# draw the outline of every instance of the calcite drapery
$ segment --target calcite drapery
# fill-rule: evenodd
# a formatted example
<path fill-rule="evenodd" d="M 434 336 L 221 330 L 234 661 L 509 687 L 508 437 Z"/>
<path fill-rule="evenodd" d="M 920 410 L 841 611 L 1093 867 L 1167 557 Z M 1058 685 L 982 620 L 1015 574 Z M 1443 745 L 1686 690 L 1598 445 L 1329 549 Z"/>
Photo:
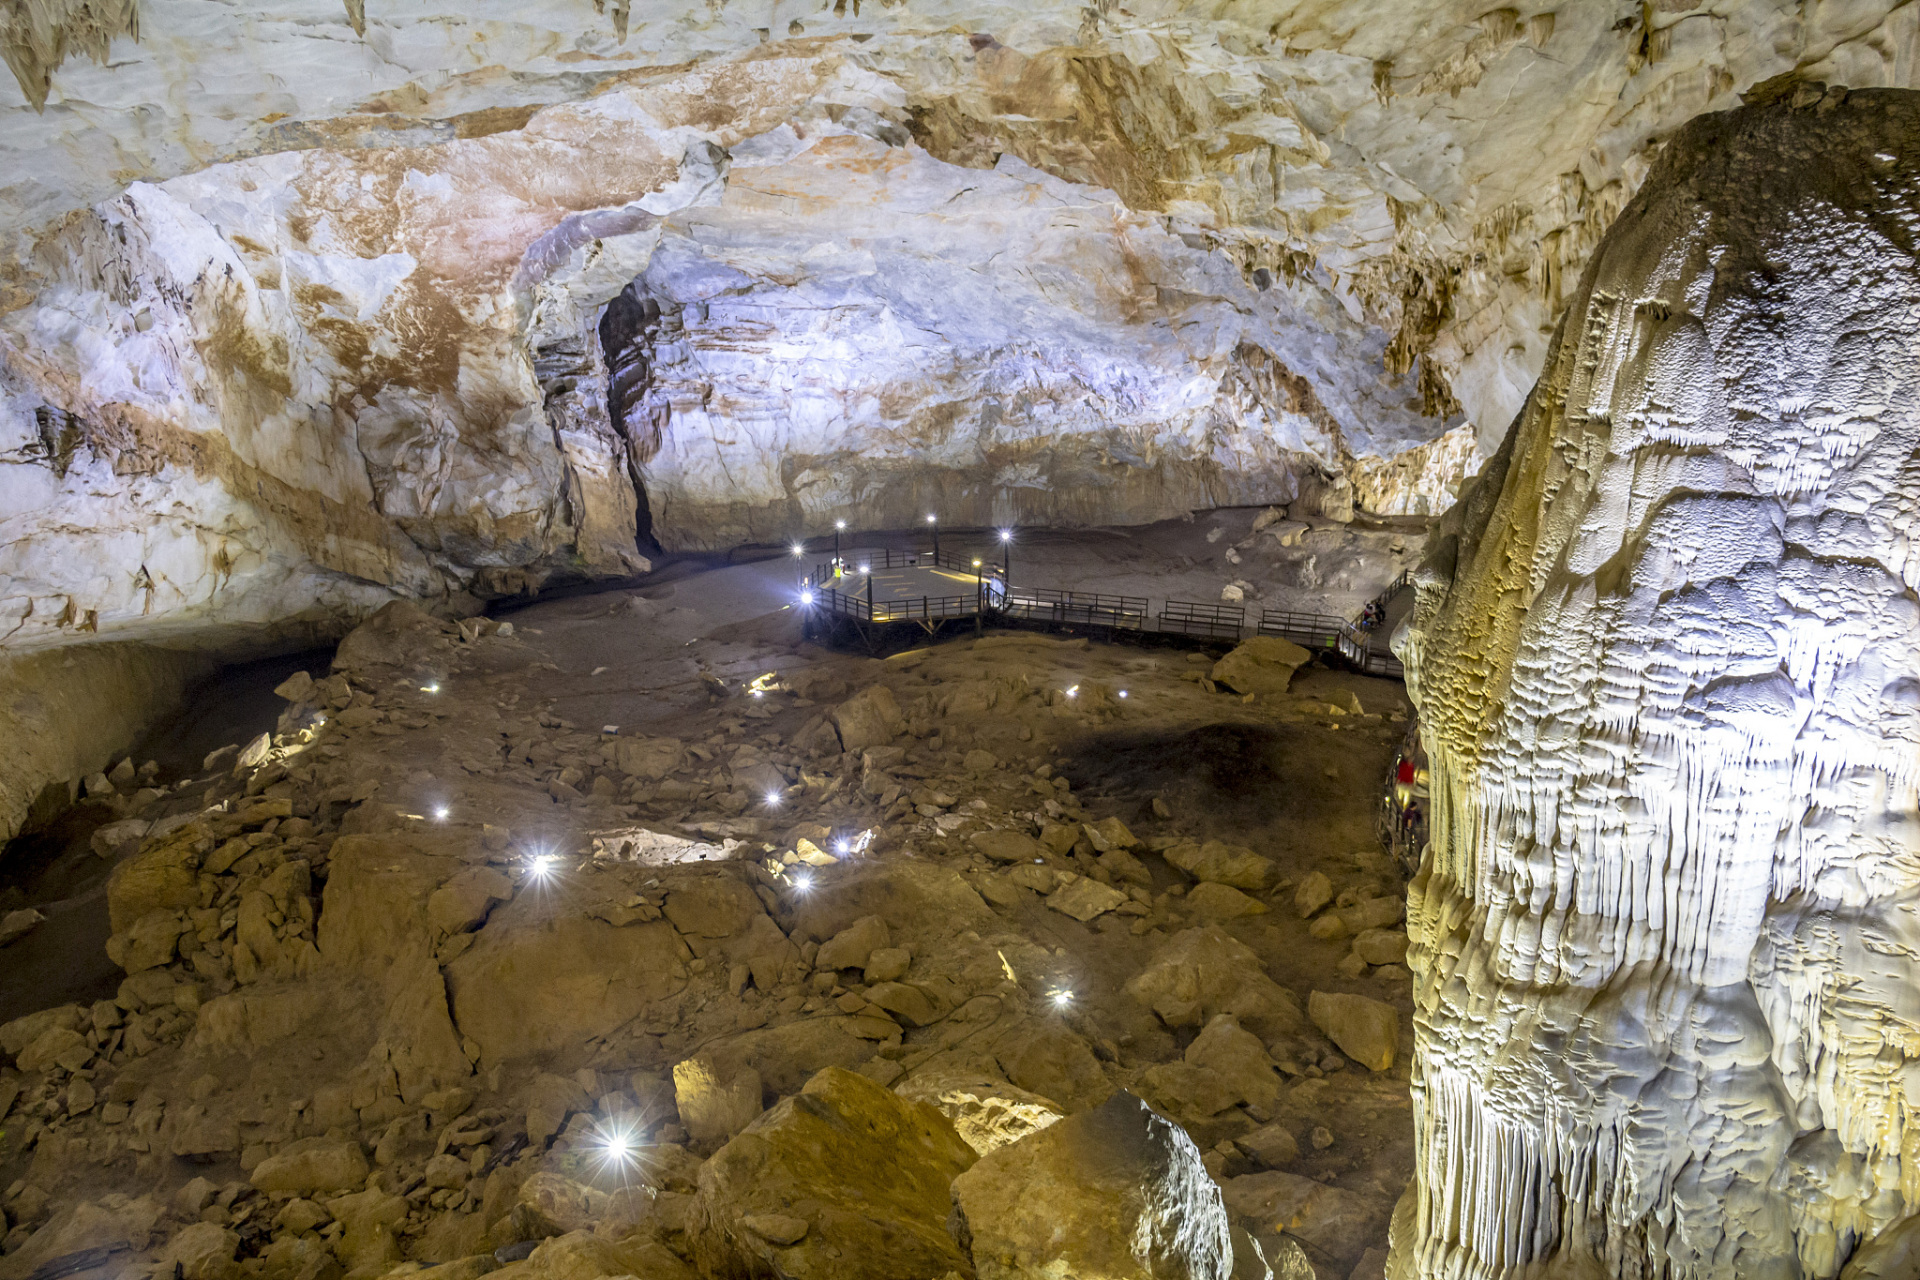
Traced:
<path fill-rule="evenodd" d="M 1395 1233 L 1399 1274 L 1501 1277 L 1542 1259 L 1626 1277 L 1832 1277 L 1858 1242 L 1920 1207 L 1920 825 L 1920 616 L 1913 531 L 1920 514 L 1920 371 L 1913 333 L 1919 302 L 1920 96 L 1879 90 L 1815 111 L 1778 105 L 1701 118 L 1684 129 L 1606 238 L 1571 303 L 1542 379 L 1483 478 L 1446 520 L 1403 645 L 1433 765 L 1432 844 L 1412 894 L 1420 1167 Z"/>

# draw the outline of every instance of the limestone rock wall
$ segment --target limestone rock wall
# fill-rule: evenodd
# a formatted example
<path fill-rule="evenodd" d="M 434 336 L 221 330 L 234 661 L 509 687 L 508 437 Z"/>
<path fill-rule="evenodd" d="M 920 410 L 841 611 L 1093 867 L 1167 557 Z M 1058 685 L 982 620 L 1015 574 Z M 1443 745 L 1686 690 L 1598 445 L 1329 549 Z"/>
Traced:
<path fill-rule="evenodd" d="M 1525 412 L 1470 494 L 1444 521 L 1403 646 L 1433 766 L 1432 841 L 1409 907 L 1418 1035 L 1415 1087 L 1420 1165 L 1396 1232 L 1397 1275 L 1508 1277 L 1535 1263 L 1620 1277 L 1833 1277 L 1859 1243 L 1920 1209 L 1920 1009 L 1915 1003 L 1919 629 L 1911 532 L 1919 512 L 1920 376 L 1910 339 L 1920 283 L 1912 230 L 1920 221 L 1920 97 L 1888 90 L 1796 109 L 1785 103 L 1699 119 L 1680 133 L 1597 251 Z"/>
<path fill-rule="evenodd" d="M 645 3 L 550 8 L 308 0 L 256 14 L 151 0 L 45 6 L 4 37 L 23 100 L 0 114 L 0 313 L 0 629 L 15 648 L 99 635 L 180 636 L 223 647 L 331 635 L 398 594 L 454 608 L 561 576 L 619 576 L 640 567 L 649 535 L 672 547 L 790 534 L 833 514 L 896 525 L 937 495 L 954 520 L 1147 520 L 1193 504 L 1284 499 L 1302 482 L 1345 479 L 1380 511 L 1442 507 L 1520 403 L 1570 280 L 1677 123 L 1744 94 L 1819 99 L 1821 84 L 1909 84 L 1920 20 L 1895 3 L 1523 8 L 1343 0 L 1270 14 L 1168 4 L 1151 10 L 986 0 L 961 8 Z M 640 324 L 602 324 L 624 292 Z"/>

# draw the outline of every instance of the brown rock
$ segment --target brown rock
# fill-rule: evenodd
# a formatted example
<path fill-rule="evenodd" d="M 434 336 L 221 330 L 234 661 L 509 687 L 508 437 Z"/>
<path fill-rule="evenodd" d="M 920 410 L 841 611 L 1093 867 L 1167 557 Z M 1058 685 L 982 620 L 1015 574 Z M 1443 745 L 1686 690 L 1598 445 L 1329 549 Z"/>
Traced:
<path fill-rule="evenodd" d="M 765 916 L 764 907 L 748 885 L 730 876 L 708 875 L 680 882 L 666 895 L 663 912 L 681 934 L 710 939 L 723 939 L 744 931 L 755 916 Z"/>
<path fill-rule="evenodd" d="M 1399 964 L 1405 960 L 1408 943 L 1407 933 L 1399 930 L 1369 929 L 1355 937 L 1352 951 L 1369 965 Z"/>
<path fill-rule="evenodd" d="M 613 748 L 616 765 L 623 773 L 650 781 L 659 781 L 679 767 L 684 757 L 684 745 L 679 739 L 665 738 L 635 738 L 622 737 L 614 739 Z"/>
<path fill-rule="evenodd" d="M 972 1269 L 946 1228 L 952 1181 L 975 1161 L 974 1153 L 936 1109 L 898 1096 L 855 1073 L 831 1068 L 811 1079 L 799 1095 L 783 1100 L 720 1150 L 700 1171 L 699 1217 L 692 1242 L 697 1260 L 709 1274 L 777 1274 L 795 1280 L 929 1280 Z M 756 1232 L 746 1220 L 799 1219 L 809 1229 L 785 1244 Z"/>
<path fill-rule="evenodd" d="M 1296 1031 L 1303 1023 L 1297 1004 L 1289 992 L 1267 976 L 1256 953 L 1216 927 L 1184 930 L 1158 949 L 1143 972 L 1127 983 L 1127 994 L 1156 1011 L 1174 1011 L 1198 1006 L 1207 1018 L 1230 1012 L 1242 1026 L 1265 1038 Z"/>
<path fill-rule="evenodd" d="M 492 867 L 480 866 L 461 871 L 430 895 L 427 906 L 428 923 L 438 932 L 451 935 L 471 930 L 483 923 L 494 902 L 512 898 L 512 883 L 504 873 Z"/>
<path fill-rule="evenodd" d="M 276 1154 L 268 1157 L 255 1167 L 251 1175 L 251 1184 L 257 1189 L 268 1193 L 286 1192 L 302 1195 L 358 1189 L 365 1181 L 370 1168 L 358 1143 L 347 1139 L 314 1138 L 298 1141 Z"/>
<path fill-rule="evenodd" d="M 974 833 L 969 842 L 983 855 L 995 861 L 1009 863 L 1032 862 L 1042 857 L 1042 845 L 1032 837 L 1015 831 L 992 830 Z"/>
<path fill-rule="evenodd" d="M 1312 655 L 1308 650 L 1277 637 L 1260 636 L 1246 640 L 1214 664 L 1209 676 L 1213 681 L 1243 694 L 1277 694 L 1286 692 L 1295 671 L 1310 660 Z"/>
<path fill-rule="evenodd" d="M 1167 861 L 1196 880 L 1224 885 L 1243 890 L 1265 891 L 1277 877 L 1278 871 L 1275 863 L 1245 847 L 1212 840 L 1200 844 L 1186 840 L 1165 851 Z"/>
<path fill-rule="evenodd" d="M 1099 1108 L 1068 1118 L 986 1156 L 953 1182 L 954 1234 L 968 1246 L 977 1280 L 1029 1280 L 1036 1277 L 1098 1277 L 1102 1280 L 1229 1280 L 1233 1264 L 1229 1225 L 1221 1193 L 1208 1176 L 1196 1147 L 1183 1131 L 1149 1110 L 1138 1098 L 1118 1092 Z"/>
<path fill-rule="evenodd" d="M 842 749 L 848 752 L 858 752 L 870 747 L 885 746 L 904 728 L 904 718 L 891 691 L 882 685 L 875 685 L 849 698 L 833 711 L 830 718 L 840 738 Z"/>
<path fill-rule="evenodd" d="M 983 1073 L 935 1072 L 915 1075 L 894 1087 L 901 1096 L 932 1105 L 948 1118 L 964 1141 L 982 1155 L 1056 1123 L 1065 1113 L 1055 1101 Z"/>
<path fill-rule="evenodd" d="M 1315 871 L 1305 877 L 1295 891 L 1294 902 L 1297 912 L 1303 919 L 1310 917 L 1333 899 L 1333 891 L 1330 879 L 1323 872 Z"/>
<path fill-rule="evenodd" d="M 1021 1088 L 1064 1106 L 1068 1111 L 1083 1110 L 1104 1101 L 1113 1089 L 1085 1040 L 1055 1020 L 1041 1022 L 1026 1022 L 1005 1034 L 993 1048 L 998 1064 L 1008 1080 Z"/>
<path fill-rule="evenodd" d="M 93 1056 L 92 1046 L 85 1036 L 67 1027 L 51 1026 L 17 1054 L 17 1066 L 24 1072 L 44 1072 L 57 1065 L 71 1072 L 84 1069 Z"/>
<path fill-rule="evenodd" d="M 1400 1015 L 1391 1005 L 1360 995 L 1313 991 L 1309 997 L 1308 1012 L 1314 1024 L 1349 1057 L 1374 1071 L 1386 1071 L 1392 1067 L 1398 1044 Z"/>
<path fill-rule="evenodd" d="M 1278 1123 L 1269 1123 L 1235 1140 L 1237 1146 L 1250 1157 L 1266 1168 L 1281 1168 L 1291 1163 L 1299 1157 L 1299 1146 L 1293 1132 Z"/>
<path fill-rule="evenodd" d="M 890 947 L 890 936 L 886 921 L 877 915 L 862 917 L 839 932 L 821 946 L 815 960 L 817 970 L 864 969 L 871 960 L 873 952 Z"/>
<path fill-rule="evenodd" d="M 695 1143 L 707 1148 L 729 1140 L 763 1113 L 763 1084 L 758 1072 L 750 1068 L 738 1068 L 725 1076 L 710 1058 L 693 1058 L 676 1064 L 673 1071 L 676 1103 L 682 1123 Z"/>
<path fill-rule="evenodd" d="M 1369 1245 L 1384 1238 L 1391 1206 L 1296 1175 L 1275 1170 L 1233 1178 L 1224 1183 L 1224 1197 L 1228 1210 L 1255 1223 L 1264 1232 L 1285 1232 L 1339 1261 L 1345 1269 L 1354 1265 Z"/>
<path fill-rule="evenodd" d="M 941 1014 L 934 1001 L 919 987 L 896 981 L 874 984 L 866 993 L 867 1001 L 913 1026 L 925 1026 L 937 1020 Z"/>
<path fill-rule="evenodd" d="M 1114 909 L 1129 900 L 1128 894 L 1084 875 L 1056 890 L 1045 899 L 1048 907 L 1084 922 Z"/>
<path fill-rule="evenodd" d="M 1129 851 L 1138 846 L 1138 840 L 1118 817 L 1109 817 L 1096 823 L 1083 824 L 1082 829 L 1097 853 L 1105 853 L 1111 850 Z"/>
<path fill-rule="evenodd" d="M 1241 1028 L 1230 1013 L 1214 1016 L 1183 1054 L 1185 1063 L 1212 1071 L 1224 1081 L 1236 1101 L 1248 1103 L 1263 1109 L 1271 1109 L 1278 1098 L 1280 1083 L 1273 1063 L 1260 1039 Z"/>
<path fill-rule="evenodd" d="M 1198 919 L 1206 921 L 1228 920 L 1265 913 L 1269 910 L 1265 904 L 1225 884 L 1202 882 L 1187 895 L 1185 900 L 1188 907 Z"/>
<path fill-rule="evenodd" d="M 107 892 L 110 928 L 117 934 L 126 932 L 150 911 L 182 909 L 199 906 L 198 873 L 200 855 L 213 847 L 210 832 L 204 822 L 195 820 L 117 864 L 109 877 Z"/>

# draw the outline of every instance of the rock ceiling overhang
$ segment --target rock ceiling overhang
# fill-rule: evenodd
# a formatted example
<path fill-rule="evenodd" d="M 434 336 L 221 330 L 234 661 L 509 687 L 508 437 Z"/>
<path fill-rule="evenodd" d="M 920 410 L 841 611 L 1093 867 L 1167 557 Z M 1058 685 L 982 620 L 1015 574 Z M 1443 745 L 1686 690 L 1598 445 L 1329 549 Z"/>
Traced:
<path fill-rule="evenodd" d="M 492 594 L 563 572 L 626 573 L 650 499 L 668 544 L 711 545 L 864 501 L 877 516 L 919 501 L 903 471 L 948 467 L 984 518 L 1149 519 L 1197 502 L 1284 499 L 1302 466 L 1340 470 L 1389 511 L 1443 501 L 1469 452 L 1408 453 L 1463 418 L 1489 451 L 1531 386 L 1567 282 L 1676 125 L 1750 94 L 1909 82 L 1919 19 L 1891 4 L 1565 5 L 1556 10 L 1451 4 L 1188 5 L 656 4 L 631 9 L 292 5 L 261 13 L 169 2 L 123 6 L 12 9 L 9 65 L 46 100 L 0 114 L 11 179 L 0 191 L 8 406 L 0 479 L 0 625 L 16 644 L 216 626 L 332 628 L 392 595 Z M 914 373 L 834 380 L 832 351 L 885 347 L 885 323 L 821 334 L 821 316 L 896 314 L 941 296 L 938 271 L 975 275 L 1020 341 L 998 344 L 926 324 Z M 608 299 L 644 273 L 667 310 L 643 351 L 652 395 L 681 425 L 656 441 L 608 419 L 594 320 Z M 727 359 L 749 321 L 773 335 L 754 349 L 754 370 L 804 404 L 822 384 L 869 415 L 885 439 L 808 440 L 804 413 L 773 426 L 729 398 Z M 1024 218 L 1040 260 L 1087 278 L 1057 290 L 1023 258 L 1012 275 L 927 194 L 966 190 L 990 232 Z M 1020 348 L 1038 365 L 1076 347 L 1120 352 L 1110 370 L 1026 379 L 1019 426 L 982 406 Z M 818 256 L 773 243 L 810 200 Z M 744 278 L 723 307 L 683 267 Z M 877 214 L 862 237 L 834 200 L 857 195 Z M 872 466 L 822 487 L 813 478 L 856 453 Z M 787 342 L 776 318 L 799 316 L 813 344 Z M 1067 490 L 1095 495 L 1075 506 L 1018 497 Z M 890 238 L 918 251 L 888 256 L 852 240 Z M 759 456 L 758 478 L 737 479 L 733 462 Z"/>

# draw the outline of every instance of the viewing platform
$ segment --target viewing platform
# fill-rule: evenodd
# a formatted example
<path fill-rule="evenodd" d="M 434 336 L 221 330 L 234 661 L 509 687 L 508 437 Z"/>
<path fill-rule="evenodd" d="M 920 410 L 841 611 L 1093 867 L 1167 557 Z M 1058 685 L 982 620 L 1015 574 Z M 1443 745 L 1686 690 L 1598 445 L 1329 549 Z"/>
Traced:
<path fill-rule="evenodd" d="M 1412 589 L 1403 572 L 1356 619 L 1308 612 L 1248 608 L 1245 604 L 1164 600 L 1012 583 L 1009 532 L 1001 533 L 998 561 L 990 553 L 944 550 L 936 546 L 915 549 L 851 548 L 815 565 L 800 584 L 803 633 L 829 644 L 852 644 L 875 652 L 899 629 L 914 628 L 929 637 L 968 627 L 980 634 L 988 626 L 1095 634 L 1107 639 L 1198 639 L 1234 644 L 1256 635 L 1282 638 L 1362 673 L 1404 679 L 1404 667 L 1387 645 L 1392 628 L 1405 613 Z"/>

